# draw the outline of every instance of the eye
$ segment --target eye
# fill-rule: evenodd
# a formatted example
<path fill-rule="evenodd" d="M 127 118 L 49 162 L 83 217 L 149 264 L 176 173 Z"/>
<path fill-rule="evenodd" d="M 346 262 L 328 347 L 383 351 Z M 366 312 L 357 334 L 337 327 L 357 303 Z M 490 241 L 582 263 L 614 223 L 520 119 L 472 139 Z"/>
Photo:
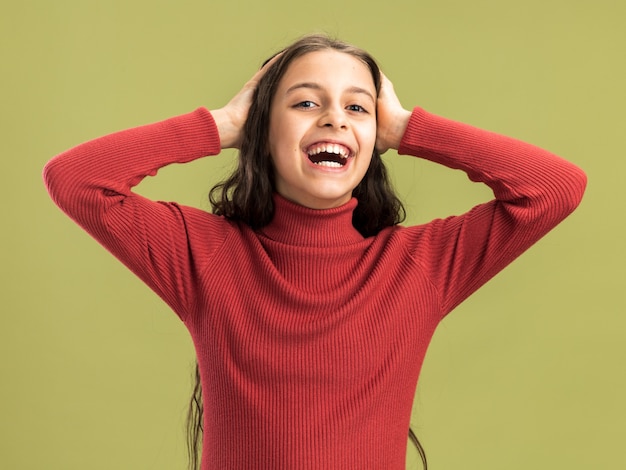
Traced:
<path fill-rule="evenodd" d="M 306 109 L 310 109 L 316 106 L 317 105 L 313 102 L 309 100 L 305 100 L 296 104 L 294 107 L 297 108 Z"/>
<path fill-rule="evenodd" d="M 350 111 L 361 113 L 367 113 L 367 110 L 361 106 L 356 104 L 351 105 L 347 106 L 347 109 Z"/>

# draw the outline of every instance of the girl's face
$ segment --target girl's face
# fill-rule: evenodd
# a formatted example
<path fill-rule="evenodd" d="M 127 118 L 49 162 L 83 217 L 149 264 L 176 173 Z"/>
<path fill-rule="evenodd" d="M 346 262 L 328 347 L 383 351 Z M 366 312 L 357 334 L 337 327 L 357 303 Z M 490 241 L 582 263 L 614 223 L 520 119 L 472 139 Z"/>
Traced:
<path fill-rule="evenodd" d="M 324 50 L 309 53 L 293 61 L 279 83 L 270 108 L 269 148 L 275 169 L 276 189 L 280 195 L 291 201 L 310 208 L 321 209 L 336 207 L 349 201 L 355 188 L 363 178 L 369 166 L 376 140 L 376 92 L 370 69 L 353 55 L 333 50 Z"/>

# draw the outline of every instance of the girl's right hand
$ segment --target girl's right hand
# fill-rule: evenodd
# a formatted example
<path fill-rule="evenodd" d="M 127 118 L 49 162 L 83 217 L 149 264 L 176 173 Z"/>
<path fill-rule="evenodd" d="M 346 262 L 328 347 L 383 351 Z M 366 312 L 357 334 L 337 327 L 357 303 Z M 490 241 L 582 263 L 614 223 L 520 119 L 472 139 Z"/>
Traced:
<path fill-rule="evenodd" d="M 254 75 L 232 99 L 222 108 L 210 111 L 216 123 L 218 130 L 222 149 L 231 148 L 239 148 L 242 138 L 242 130 L 248 115 L 248 111 L 252 102 L 252 98 L 260 79 L 281 54 L 277 54 Z"/>

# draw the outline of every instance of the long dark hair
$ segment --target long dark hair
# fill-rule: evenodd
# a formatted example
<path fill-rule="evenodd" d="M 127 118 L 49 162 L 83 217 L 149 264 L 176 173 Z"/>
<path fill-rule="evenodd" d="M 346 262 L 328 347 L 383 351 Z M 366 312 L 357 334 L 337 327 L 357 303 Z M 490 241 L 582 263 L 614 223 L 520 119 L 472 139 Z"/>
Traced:
<path fill-rule="evenodd" d="M 350 54 L 363 62 L 370 70 L 377 94 L 381 91 L 381 72 L 374 58 L 363 50 L 349 44 L 321 35 L 307 35 L 281 51 L 277 59 L 267 70 L 257 85 L 243 130 L 237 168 L 229 177 L 212 188 L 208 196 L 214 213 L 244 223 L 256 230 L 270 223 L 274 215 L 273 195 L 275 191 L 274 169 L 269 152 L 269 137 L 270 109 L 278 84 L 293 60 L 311 52 L 330 49 Z M 386 168 L 379 152 L 375 149 L 368 169 L 363 179 L 353 191 L 353 195 L 359 202 L 353 214 L 353 225 L 365 237 L 375 235 L 385 228 L 402 222 L 405 217 L 404 207 L 394 192 L 389 180 Z M 198 363 L 196 362 L 194 376 L 194 389 L 189 405 L 187 424 L 187 442 L 190 470 L 198 470 L 201 451 L 203 426 L 202 391 Z M 413 431 L 409 428 L 409 439 L 415 445 L 423 463 L 423 468 L 427 470 L 425 451 Z"/>

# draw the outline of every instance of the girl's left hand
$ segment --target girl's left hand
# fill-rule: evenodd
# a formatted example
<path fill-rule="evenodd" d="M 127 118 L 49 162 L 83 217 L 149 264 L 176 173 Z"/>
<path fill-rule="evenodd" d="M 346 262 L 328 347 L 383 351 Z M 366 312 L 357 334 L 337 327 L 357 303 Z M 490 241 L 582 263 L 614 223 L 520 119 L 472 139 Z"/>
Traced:
<path fill-rule="evenodd" d="M 396 94 L 392 83 L 385 75 L 381 73 L 381 88 L 377 102 L 377 131 L 376 148 L 381 154 L 391 148 L 397 150 L 399 146 L 411 116 L 411 112 L 403 108 Z"/>

